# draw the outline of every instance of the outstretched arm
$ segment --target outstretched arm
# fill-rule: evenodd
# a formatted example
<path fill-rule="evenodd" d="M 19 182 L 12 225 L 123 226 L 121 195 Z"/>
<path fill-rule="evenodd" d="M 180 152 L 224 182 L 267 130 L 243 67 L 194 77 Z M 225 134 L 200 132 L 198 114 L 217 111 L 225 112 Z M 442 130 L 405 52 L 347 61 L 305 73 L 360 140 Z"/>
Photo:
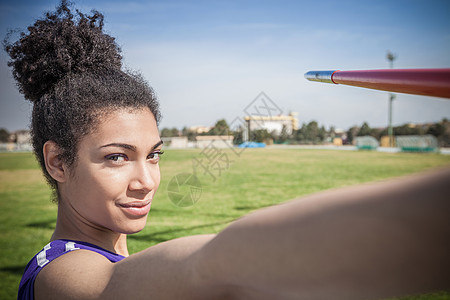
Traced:
<path fill-rule="evenodd" d="M 379 183 L 328 191 L 257 211 L 236 221 L 216 236 L 202 236 L 183 238 L 158 245 L 125 260 L 117 266 L 118 278 L 124 278 L 135 270 L 142 270 L 143 262 L 149 266 L 142 275 L 134 274 L 142 280 L 141 291 L 144 295 L 155 295 L 159 299 L 173 299 L 180 295 L 187 299 L 189 294 L 194 299 L 219 297 L 230 298 L 262 299 L 373 299 L 449 289 L 450 265 L 450 168 L 442 170 Z"/>
<path fill-rule="evenodd" d="M 237 221 L 219 234 L 201 250 L 202 260 L 202 270 L 208 270 L 206 278 L 211 278 L 251 298 L 264 299 L 376 299 L 450 289 L 450 167 L 443 170 L 377 183 L 336 190 L 332 190 L 296 200 L 285 204 L 260 210 Z"/>

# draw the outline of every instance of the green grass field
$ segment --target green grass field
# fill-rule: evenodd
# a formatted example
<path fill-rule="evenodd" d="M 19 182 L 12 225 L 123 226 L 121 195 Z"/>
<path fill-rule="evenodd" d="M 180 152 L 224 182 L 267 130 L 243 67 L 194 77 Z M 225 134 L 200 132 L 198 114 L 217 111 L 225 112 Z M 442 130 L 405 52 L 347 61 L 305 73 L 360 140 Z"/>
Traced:
<path fill-rule="evenodd" d="M 450 164 L 450 156 L 433 154 L 390 153 L 320 150 L 278 149 L 246 149 L 238 156 L 229 150 L 224 152 L 231 164 L 221 164 L 221 173 L 215 170 L 216 181 L 207 174 L 200 172 L 199 177 L 202 184 L 202 194 L 198 202 L 191 207 L 181 208 L 174 205 L 168 197 L 167 188 L 170 179 L 180 173 L 192 173 L 193 159 L 203 157 L 200 150 L 167 150 L 160 164 L 162 177 L 160 188 L 154 201 L 147 226 L 143 231 L 128 238 L 130 252 L 133 253 L 166 240 L 188 235 L 218 232 L 233 220 L 255 209 L 286 201 L 293 198 L 327 189 L 389 178 Z M 29 259 L 39 251 L 49 240 L 56 221 L 56 205 L 50 201 L 51 193 L 32 154 L 28 153 L 0 153 L 0 299 L 14 299 L 23 270 Z M 403 299 L 450 299 L 450 293 L 436 293 L 436 294 L 402 298 Z"/>

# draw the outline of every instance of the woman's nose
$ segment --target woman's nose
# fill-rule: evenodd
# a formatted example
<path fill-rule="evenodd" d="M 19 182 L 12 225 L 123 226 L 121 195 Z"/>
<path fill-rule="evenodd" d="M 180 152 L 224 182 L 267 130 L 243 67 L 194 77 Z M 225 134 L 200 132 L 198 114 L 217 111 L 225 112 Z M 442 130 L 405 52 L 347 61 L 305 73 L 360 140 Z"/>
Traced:
<path fill-rule="evenodd" d="M 156 184 L 156 179 L 153 177 L 158 174 L 155 174 L 157 170 L 153 170 L 154 165 L 152 165 L 147 162 L 138 163 L 135 170 L 133 171 L 134 175 L 129 185 L 129 189 L 133 191 L 140 191 L 143 193 L 147 193 L 154 189 Z"/>

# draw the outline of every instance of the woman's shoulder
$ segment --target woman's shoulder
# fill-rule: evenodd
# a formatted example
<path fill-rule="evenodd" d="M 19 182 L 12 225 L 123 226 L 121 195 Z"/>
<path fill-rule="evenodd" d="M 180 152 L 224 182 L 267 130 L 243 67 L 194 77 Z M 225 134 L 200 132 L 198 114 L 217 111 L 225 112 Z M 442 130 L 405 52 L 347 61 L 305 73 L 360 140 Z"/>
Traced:
<path fill-rule="evenodd" d="M 80 287 L 80 284 L 85 285 L 91 283 L 97 283 L 97 290 L 101 284 L 94 277 L 104 277 L 110 271 L 112 263 L 119 261 L 125 257 L 108 251 L 94 245 L 82 242 L 67 240 L 55 240 L 46 245 L 28 264 L 24 273 L 19 291 L 19 298 L 23 299 L 34 298 L 30 297 L 20 296 L 28 294 L 37 298 L 46 297 L 47 293 L 51 293 L 53 296 L 58 295 L 62 296 L 66 289 L 71 295 L 76 295 L 75 291 L 68 290 L 67 288 L 74 287 Z M 81 289 L 86 291 L 86 288 Z"/>
<path fill-rule="evenodd" d="M 70 295 L 72 297 L 82 299 L 99 298 L 107 286 L 113 270 L 113 263 L 106 257 L 96 252 L 84 249 L 80 249 L 66 254 L 59 257 L 50 263 L 40 273 L 37 277 L 34 288 L 36 299 L 48 299 L 52 298 L 59 299 L 66 298 Z"/>

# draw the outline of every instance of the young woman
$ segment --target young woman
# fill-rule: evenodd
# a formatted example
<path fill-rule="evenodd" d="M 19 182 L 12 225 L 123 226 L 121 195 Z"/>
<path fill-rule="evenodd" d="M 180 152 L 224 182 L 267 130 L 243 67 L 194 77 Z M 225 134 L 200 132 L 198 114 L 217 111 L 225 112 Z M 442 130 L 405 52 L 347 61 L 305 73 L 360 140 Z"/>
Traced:
<path fill-rule="evenodd" d="M 14 76 L 22 93 L 34 103 L 32 122 L 33 146 L 46 178 L 53 189 L 58 206 L 57 224 L 50 242 L 28 264 L 20 285 L 18 299 L 324 299 L 374 299 L 450 288 L 450 208 L 449 169 L 387 182 L 321 193 L 255 212 L 235 222 L 217 235 L 192 236 L 165 242 L 132 255 L 127 251 L 126 236 L 143 229 L 160 181 L 158 161 L 163 153 L 157 126 L 160 115 L 153 91 L 140 76 L 122 70 L 119 50 L 113 38 L 102 32 L 103 16 L 96 12 L 91 15 L 73 14 L 63 0 L 57 11 L 36 22 L 17 42 L 6 44 Z"/>

